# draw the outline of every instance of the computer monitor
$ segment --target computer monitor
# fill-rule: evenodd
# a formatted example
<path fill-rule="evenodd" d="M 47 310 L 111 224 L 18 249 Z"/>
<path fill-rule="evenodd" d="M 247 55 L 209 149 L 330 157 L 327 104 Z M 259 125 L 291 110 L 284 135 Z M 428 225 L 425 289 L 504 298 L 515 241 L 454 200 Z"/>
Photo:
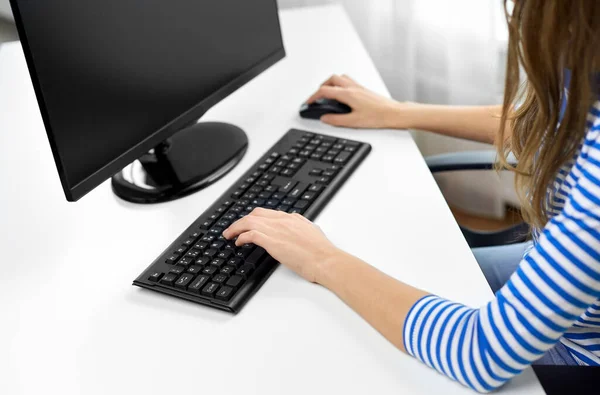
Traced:
<path fill-rule="evenodd" d="M 248 141 L 243 130 L 227 123 L 195 123 L 206 111 L 285 56 L 278 16 L 276 0 L 19 0 L 10 0 L 42 116 L 67 200 L 75 201 L 112 176 L 113 191 L 122 198 L 133 202 L 148 203 L 166 201 L 187 195 L 216 181 L 234 167 L 245 153 Z"/>

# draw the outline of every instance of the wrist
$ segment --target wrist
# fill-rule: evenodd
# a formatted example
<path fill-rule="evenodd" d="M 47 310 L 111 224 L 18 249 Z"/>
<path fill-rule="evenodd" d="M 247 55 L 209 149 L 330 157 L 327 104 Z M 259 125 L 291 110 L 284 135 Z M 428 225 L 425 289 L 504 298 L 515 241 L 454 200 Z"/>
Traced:
<path fill-rule="evenodd" d="M 321 261 L 317 268 L 317 271 L 315 275 L 315 282 L 331 290 L 331 288 L 335 280 L 337 268 L 338 268 L 340 263 L 344 261 L 347 254 L 343 251 L 339 249 L 334 247 L 334 249 L 327 254 Z"/>
<path fill-rule="evenodd" d="M 418 103 L 410 102 L 396 102 L 393 103 L 389 112 L 389 116 L 387 122 L 387 127 L 395 129 L 409 129 L 418 128 L 419 112 L 423 105 Z"/>

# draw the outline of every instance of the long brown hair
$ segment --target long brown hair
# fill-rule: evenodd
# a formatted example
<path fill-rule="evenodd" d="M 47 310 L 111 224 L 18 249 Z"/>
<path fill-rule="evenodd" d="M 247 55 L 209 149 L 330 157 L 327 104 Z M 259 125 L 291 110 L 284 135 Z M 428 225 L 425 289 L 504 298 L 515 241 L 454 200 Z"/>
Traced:
<path fill-rule="evenodd" d="M 600 0 L 515 0 L 512 13 L 507 12 L 509 31 L 509 42 L 504 103 L 500 129 L 497 141 L 501 166 L 515 171 L 517 189 L 522 205 L 522 215 L 528 223 L 539 228 L 545 225 L 549 217 L 547 198 L 553 199 L 552 184 L 561 166 L 573 158 L 585 134 L 587 114 L 595 98 L 596 87 L 593 76 L 597 71 L 600 49 Z M 568 105 L 559 126 L 559 117 L 565 84 L 564 69 L 570 69 L 572 77 L 568 86 Z M 509 152 L 513 152 L 519 161 L 516 167 L 509 166 L 506 159 Z M 520 84 L 520 65 L 526 74 L 526 83 Z M 506 11 L 511 6 L 504 0 Z"/>

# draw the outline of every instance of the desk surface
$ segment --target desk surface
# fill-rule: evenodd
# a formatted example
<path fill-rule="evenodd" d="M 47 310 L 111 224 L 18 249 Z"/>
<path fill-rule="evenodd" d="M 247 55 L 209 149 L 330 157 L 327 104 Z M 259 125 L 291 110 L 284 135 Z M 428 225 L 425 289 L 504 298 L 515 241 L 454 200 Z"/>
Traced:
<path fill-rule="evenodd" d="M 337 6 L 319 8 L 284 11 L 280 14 L 288 57 L 212 109 L 203 119 L 227 121 L 246 129 L 251 143 L 243 162 L 223 180 L 199 193 L 172 203 L 140 207 L 116 199 L 107 182 L 75 204 L 65 202 L 19 43 L 0 47 L 0 248 L 3 254 L 0 279 L 0 378 L 0 393 L 12 395 L 42 393 L 82 394 L 220 394 L 364 394 L 376 389 L 378 394 L 459 394 L 470 392 L 400 352 L 326 289 L 306 282 L 281 266 L 239 314 L 235 316 L 130 286 L 133 279 L 206 208 L 291 126 L 366 141 L 374 146 L 370 156 L 324 210 L 317 221 L 333 242 L 400 280 L 477 307 L 493 296 L 409 132 L 336 129 L 297 117 L 298 107 L 330 73 L 348 73 L 377 92 L 389 94 L 345 13 Z M 543 394 L 531 369 L 505 388 L 507 393 Z"/>

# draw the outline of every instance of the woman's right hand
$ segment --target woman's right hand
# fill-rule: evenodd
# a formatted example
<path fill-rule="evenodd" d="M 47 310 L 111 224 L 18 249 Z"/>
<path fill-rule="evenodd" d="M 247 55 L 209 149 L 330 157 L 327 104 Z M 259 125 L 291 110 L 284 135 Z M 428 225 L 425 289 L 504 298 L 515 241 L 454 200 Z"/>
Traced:
<path fill-rule="evenodd" d="M 330 125 L 355 128 L 396 128 L 401 129 L 410 127 L 407 110 L 415 104 L 409 103 L 401 103 L 370 91 L 345 75 L 333 75 L 308 99 L 307 103 L 312 103 L 317 100 L 323 98 L 336 100 L 351 107 L 353 112 L 346 114 L 328 114 L 321 117 L 321 121 Z"/>

